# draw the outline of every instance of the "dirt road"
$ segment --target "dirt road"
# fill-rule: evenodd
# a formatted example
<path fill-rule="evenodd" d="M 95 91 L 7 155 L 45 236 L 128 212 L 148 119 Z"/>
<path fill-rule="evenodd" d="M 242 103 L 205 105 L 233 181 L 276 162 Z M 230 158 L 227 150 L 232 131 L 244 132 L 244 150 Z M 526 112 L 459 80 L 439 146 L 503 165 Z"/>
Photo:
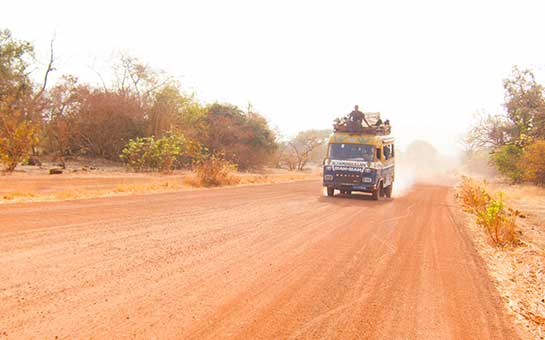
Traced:
<path fill-rule="evenodd" d="M 420 185 L 405 196 L 390 201 L 376 202 L 360 198 L 322 197 L 319 181 L 75 201 L 5 205 L 0 207 L 0 338 L 134 338 L 267 338 L 474 339 L 517 339 L 509 318 L 503 313 L 498 295 L 487 278 L 484 267 L 462 227 L 454 223 L 447 203 L 448 187 Z"/>

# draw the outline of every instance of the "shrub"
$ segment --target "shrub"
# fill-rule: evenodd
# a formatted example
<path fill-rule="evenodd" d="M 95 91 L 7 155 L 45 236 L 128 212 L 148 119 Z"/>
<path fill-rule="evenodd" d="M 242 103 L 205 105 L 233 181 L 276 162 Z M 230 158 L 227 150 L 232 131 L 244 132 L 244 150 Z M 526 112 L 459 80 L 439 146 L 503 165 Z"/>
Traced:
<path fill-rule="evenodd" d="M 153 137 L 138 138 L 130 140 L 122 151 L 120 158 L 132 169 L 137 172 L 141 171 L 158 170 L 165 173 L 172 171 L 177 160 L 188 155 L 193 148 L 191 143 L 186 141 L 184 135 L 173 133 L 167 133 L 165 136 L 157 140 Z"/>
<path fill-rule="evenodd" d="M 499 192 L 496 198 L 491 198 L 485 208 L 477 211 L 477 224 L 485 228 L 487 233 L 495 244 L 499 246 L 504 246 L 509 244 L 514 245 L 516 240 L 515 231 L 515 220 L 518 214 L 519 213 L 510 209 L 506 209 L 503 199 L 503 194 Z"/>
<path fill-rule="evenodd" d="M 32 146 L 38 142 L 37 134 L 38 130 L 35 125 L 31 121 L 14 122 L 16 121 L 10 122 L 5 117 L 4 124 L 7 127 L 4 136 L 0 136 L 0 161 L 5 164 L 5 170 L 9 172 L 13 171 L 19 163 L 25 161 L 28 157 L 30 155 Z"/>
<path fill-rule="evenodd" d="M 520 165 L 524 172 L 524 179 L 532 182 L 539 185 L 545 185 L 545 140 L 538 140 L 527 146 L 524 151 L 521 160 Z"/>
<path fill-rule="evenodd" d="M 231 162 L 218 155 L 212 154 L 198 161 L 194 166 L 194 170 L 201 186 L 216 186 L 236 184 L 240 182 L 240 178 L 232 173 L 237 170 L 237 166 Z"/>
<path fill-rule="evenodd" d="M 517 241 L 516 234 L 516 218 L 519 214 L 519 212 L 505 206 L 503 194 L 499 193 L 493 198 L 487 191 L 472 180 L 463 176 L 459 196 L 461 199 L 464 210 L 476 216 L 476 223 L 483 228 L 494 244 L 498 246 L 516 245 Z"/>
<path fill-rule="evenodd" d="M 490 195 L 481 187 L 477 183 L 468 177 L 462 176 L 462 184 L 460 190 L 460 196 L 462 200 L 462 204 L 466 211 L 476 215 L 478 211 L 485 209 L 491 199 Z"/>
<path fill-rule="evenodd" d="M 512 144 L 508 144 L 502 146 L 491 155 L 492 162 L 496 167 L 501 174 L 505 176 L 511 180 L 515 183 L 521 181 L 523 175 L 523 171 L 520 166 L 520 162 L 523 150 L 518 146 Z"/>

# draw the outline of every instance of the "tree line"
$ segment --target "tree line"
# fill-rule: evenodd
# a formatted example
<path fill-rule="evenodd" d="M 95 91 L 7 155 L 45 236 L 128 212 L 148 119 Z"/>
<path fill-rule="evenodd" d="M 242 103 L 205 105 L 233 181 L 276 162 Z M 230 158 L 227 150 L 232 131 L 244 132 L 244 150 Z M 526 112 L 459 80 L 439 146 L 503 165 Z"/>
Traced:
<path fill-rule="evenodd" d="M 467 148 L 466 156 L 470 158 L 475 155 L 484 152 L 488 153 L 490 162 L 500 173 L 514 182 L 526 181 L 545 186 L 545 87 L 537 82 L 533 71 L 528 69 L 522 70 L 514 66 L 511 76 L 503 81 L 503 85 L 505 92 L 505 112 L 493 115 L 481 115 L 478 122 L 471 129 L 465 138 L 465 144 Z"/>
<path fill-rule="evenodd" d="M 37 63 L 32 44 L 14 38 L 10 30 L 0 30 L 0 159 L 6 171 L 11 171 L 34 154 L 44 153 L 53 156 L 63 164 L 65 159 L 82 156 L 125 162 L 134 171 L 160 170 L 166 172 L 176 168 L 190 167 L 193 163 L 212 158 L 224 160 L 243 170 L 258 168 L 270 164 L 302 170 L 312 157 L 312 151 L 325 143 L 324 133 L 306 132 L 287 142 L 282 142 L 263 116 L 258 113 L 250 106 L 245 109 L 226 103 L 202 104 L 194 95 L 185 93 L 176 79 L 130 56 L 122 56 L 112 66 L 112 81 L 98 86 L 82 82 L 74 75 L 64 75 L 54 84 L 48 84 L 49 73 L 58 72 L 52 43 L 50 59 L 43 75 L 34 74 Z"/>

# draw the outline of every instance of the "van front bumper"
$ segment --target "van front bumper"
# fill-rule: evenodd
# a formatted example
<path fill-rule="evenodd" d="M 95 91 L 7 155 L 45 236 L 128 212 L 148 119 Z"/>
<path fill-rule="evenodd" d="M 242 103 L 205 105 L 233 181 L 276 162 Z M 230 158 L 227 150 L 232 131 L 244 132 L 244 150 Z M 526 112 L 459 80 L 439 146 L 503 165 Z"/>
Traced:
<path fill-rule="evenodd" d="M 323 181 L 323 185 L 324 187 L 333 188 L 338 190 L 355 191 L 366 192 L 370 193 L 374 191 L 376 189 L 376 185 L 372 184 L 351 184 L 335 183 L 327 181 Z"/>

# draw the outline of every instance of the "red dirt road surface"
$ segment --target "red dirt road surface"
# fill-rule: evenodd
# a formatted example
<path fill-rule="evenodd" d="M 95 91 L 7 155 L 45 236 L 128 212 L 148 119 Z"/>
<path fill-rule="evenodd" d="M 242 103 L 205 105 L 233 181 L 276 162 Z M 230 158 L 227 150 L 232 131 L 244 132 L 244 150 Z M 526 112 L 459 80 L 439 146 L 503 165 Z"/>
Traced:
<path fill-rule="evenodd" d="M 0 207 L 0 338 L 165 338 L 264 338 L 287 339 L 310 338 L 409 339 L 513 339 L 519 338 L 509 318 L 503 311 L 500 299 L 463 227 L 456 224 L 448 204 L 449 188 L 440 186 L 419 185 L 406 195 L 392 200 L 376 202 L 360 197 L 321 197 L 321 182 L 311 181 L 294 183 L 74 201 L 4 205 Z"/>

